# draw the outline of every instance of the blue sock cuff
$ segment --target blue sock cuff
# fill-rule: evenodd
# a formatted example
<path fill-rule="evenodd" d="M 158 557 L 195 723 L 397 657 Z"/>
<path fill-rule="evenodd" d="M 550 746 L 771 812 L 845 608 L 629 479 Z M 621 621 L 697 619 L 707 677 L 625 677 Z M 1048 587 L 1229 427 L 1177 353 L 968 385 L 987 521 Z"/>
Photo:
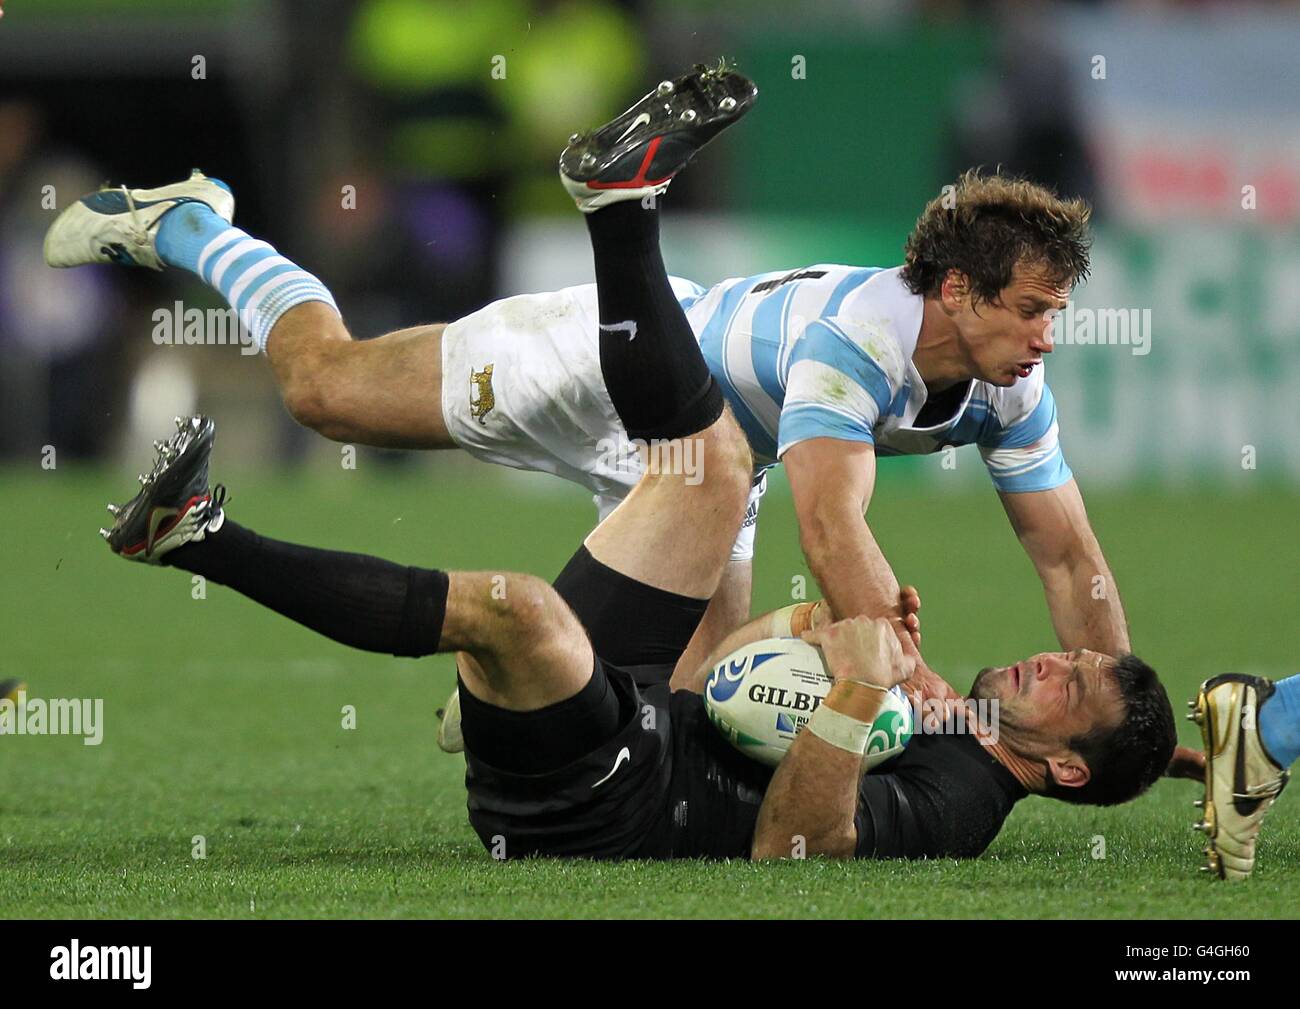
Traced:
<path fill-rule="evenodd" d="M 1258 719 L 1261 740 L 1271 756 L 1285 769 L 1300 760 L 1300 674 L 1275 682 L 1275 692 L 1260 708 Z"/>
<path fill-rule="evenodd" d="M 290 309 L 308 302 L 321 302 L 338 311 L 333 297 L 320 280 L 279 254 L 269 243 L 255 238 L 228 223 L 204 203 L 194 202 L 180 205 L 165 213 L 159 222 L 155 244 L 160 258 L 165 265 L 186 269 L 217 290 L 238 315 L 240 323 L 257 348 L 264 351 L 272 328 Z"/>
<path fill-rule="evenodd" d="M 232 227 L 207 205 L 199 202 L 193 202 L 180 205 L 164 214 L 159 222 L 156 238 L 157 253 L 164 264 L 196 272 L 200 254 L 210 242 Z"/>

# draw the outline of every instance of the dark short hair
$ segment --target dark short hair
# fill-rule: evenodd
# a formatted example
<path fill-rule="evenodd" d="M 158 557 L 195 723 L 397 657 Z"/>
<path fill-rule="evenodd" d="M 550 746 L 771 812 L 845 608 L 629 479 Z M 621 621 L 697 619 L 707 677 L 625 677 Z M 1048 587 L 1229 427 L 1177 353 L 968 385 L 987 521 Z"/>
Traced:
<path fill-rule="evenodd" d="M 1117 726 L 1096 729 L 1068 741 L 1070 748 L 1081 756 L 1090 770 L 1090 780 L 1080 788 L 1057 785 L 1049 776 L 1045 795 L 1074 804 L 1106 806 L 1127 802 L 1146 791 L 1167 768 L 1176 744 L 1176 732 L 1172 708 L 1166 691 L 1154 670 L 1135 655 L 1128 654 L 1119 658 L 1113 670 L 1124 705 L 1124 715 Z"/>
<path fill-rule="evenodd" d="M 1091 239 L 1088 230 L 1091 208 L 1084 199 L 1062 199 L 1047 188 L 1021 178 L 999 174 L 985 175 L 972 168 L 948 192 L 928 202 L 906 242 L 902 278 L 911 293 L 936 297 L 948 272 L 955 269 L 969 278 L 976 301 L 993 302 L 1011 282 L 1014 269 L 1020 263 L 1044 269 L 1051 281 L 1069 289 L 1088 276 Z"/>

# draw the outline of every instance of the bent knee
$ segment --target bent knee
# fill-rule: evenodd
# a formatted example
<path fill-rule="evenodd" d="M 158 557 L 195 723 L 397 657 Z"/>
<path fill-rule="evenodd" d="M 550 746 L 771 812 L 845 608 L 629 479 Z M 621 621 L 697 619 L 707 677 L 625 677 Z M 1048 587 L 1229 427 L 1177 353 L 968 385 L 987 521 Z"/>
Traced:
<path fill-rule="evenodd" d="M 280 377 L 281 397 L 288 412 L 299 424 L 334 440 L 348 440 L 351 430 L 340 413 L 337 386 L 340 377 L 332 362 L 324 355 L 312 355 L 309 359 L 297 362 L 290 372 Z"/>
<path fill-rule="evenodd" d="M 492 622 L 506 628 L 520 640 L 537 641 L 576 620 L 553 587 L 541 578 L 521 573 L 486 574 L 483 587 L 486 597 L 483 604 Z"/>

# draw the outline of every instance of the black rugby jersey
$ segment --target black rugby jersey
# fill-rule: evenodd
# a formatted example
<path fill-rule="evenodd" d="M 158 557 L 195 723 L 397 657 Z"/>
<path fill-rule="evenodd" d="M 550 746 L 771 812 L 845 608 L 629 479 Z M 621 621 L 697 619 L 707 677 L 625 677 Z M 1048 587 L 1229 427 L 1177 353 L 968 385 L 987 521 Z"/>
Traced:
<path fill-rule="evenodd" d="M 861 778 L 857 800 L 857 858 L 975 857 L 981 854 L 997 835 L 1015 803 L 1028 794 L 1011 773 L 970 734 L 914 734 L 902 753 Z M 709 722 L 702 695 L 678 690 L 669 701 L 673 764 L 665 811 L 666 822 L 648 838 L 644 857 L 749 857 L 757 815 L 773 770 L 739 753 Z"/>

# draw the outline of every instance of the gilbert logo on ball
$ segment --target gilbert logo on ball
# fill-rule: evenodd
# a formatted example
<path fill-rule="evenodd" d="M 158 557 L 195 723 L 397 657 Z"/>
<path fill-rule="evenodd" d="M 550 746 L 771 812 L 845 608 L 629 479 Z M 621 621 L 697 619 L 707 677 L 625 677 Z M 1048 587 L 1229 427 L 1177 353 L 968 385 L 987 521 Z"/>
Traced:
<path fill-rule="evenodd" d="M 835 682 L 826 669 L 819 649 L 797 638 L 774 638 L 753 642 L 731 654 L 714 668 L 705 685 L 705 709 L 716 728 L 741 752 L 769 766 L 776 766 Z M 872 723 L 864 764 L 870 770 L 902 752 L 913 732 L 913 709 L 902 691 L 894 687 Z"/>

